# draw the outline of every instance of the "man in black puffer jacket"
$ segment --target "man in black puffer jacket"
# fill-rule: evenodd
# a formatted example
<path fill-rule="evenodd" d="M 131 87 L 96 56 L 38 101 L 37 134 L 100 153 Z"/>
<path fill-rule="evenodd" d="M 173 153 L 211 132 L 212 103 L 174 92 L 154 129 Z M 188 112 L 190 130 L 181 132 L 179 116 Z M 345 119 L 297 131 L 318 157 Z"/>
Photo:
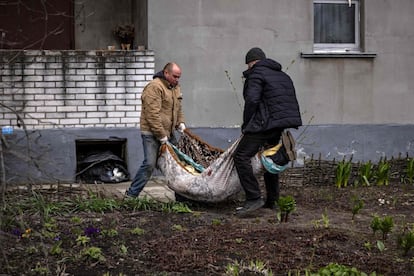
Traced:
<path fill-rule="evenodd" d="M 243 94 L 245 103 L 244 106 L 242 130 L 243 135 L 234 154 L 234 160 L 241 184 L 245 192 L 246 199 L 243 207 L 237 209 L 236 214 L 243 215 L 253 211 L 261 207 L 274 208 L 275 202 L 279 196 L 279 179 L 277 174 L 272 174 L 268 172 L 264 172 L 264 179 L 267 193 L 266 202 L 262 199 L 261 193 L 258 182 L 253 173 L 251 162 L 251 158 L 265 146 L 278 144 L 283 131 L 288 128 L 297 128 L 302 125 L 300 111 L 293 83 L 290 77 L 285 73 L 281 71 L 282 67 L 279 63 L 271 59 L 266 58 L 265 53 L 259 48 L 256 47 L 249 50 L 246 56 L 246 63 L 249 69 L 243 72 L 245 79 Z M 292 137 L 289 134 L 283 141 L 284 146 L 283 149 L 291 161 L 295 159 L 294 142 Z"/>

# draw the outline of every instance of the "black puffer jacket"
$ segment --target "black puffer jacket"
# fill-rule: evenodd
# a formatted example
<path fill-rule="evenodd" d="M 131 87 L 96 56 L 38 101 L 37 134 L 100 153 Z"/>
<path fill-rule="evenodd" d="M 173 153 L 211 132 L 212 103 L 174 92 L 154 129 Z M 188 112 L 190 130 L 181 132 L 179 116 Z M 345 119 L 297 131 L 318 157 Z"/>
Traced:
<path fill-rule="evenodd" d="M 265 59 L 259 61 L 250 69 L 243 72 L 243 74 L 246 79 L 244 85 L 243 96 L 245 101 L 242 130 L 243 133 L 254 133 L 267 131 L 276 128 L 296 128 L 302 125 L 300 111 L 293 83 L 290 77 L 285 73 L 281 71 L 281 65 L 277 62 L 271 59 Z"/>

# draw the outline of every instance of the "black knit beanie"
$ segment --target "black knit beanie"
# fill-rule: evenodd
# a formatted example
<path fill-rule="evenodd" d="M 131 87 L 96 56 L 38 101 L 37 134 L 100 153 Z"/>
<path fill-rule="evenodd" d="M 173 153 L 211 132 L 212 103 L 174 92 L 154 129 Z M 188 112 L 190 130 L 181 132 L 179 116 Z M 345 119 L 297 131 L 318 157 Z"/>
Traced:
<path fill-rule="evenodd" d="M 260 48 L 256 47 L 252 48 L 247 52 L 245 60 L 247 64 L 255 60 L 261 60 L 266 59 L 266 55 L 265 54 Z"/>

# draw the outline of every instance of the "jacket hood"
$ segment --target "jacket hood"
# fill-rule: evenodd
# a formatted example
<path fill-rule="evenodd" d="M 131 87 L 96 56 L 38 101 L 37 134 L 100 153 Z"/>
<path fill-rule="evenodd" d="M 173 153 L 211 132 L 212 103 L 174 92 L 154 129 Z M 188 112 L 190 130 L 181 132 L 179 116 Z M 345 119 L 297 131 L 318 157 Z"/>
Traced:
<path fill-rule="evenodd" d="M 283 70 L 281 64 L 274 60 L 270 59 L 267 58 L 259 61 L 251 68 L 243 72 L 243 76 L 246 77 L 256 68 L 259 67 L 266 67 L 272 70 L 279 71 Z"/>
<path fill-rule="evenodd" d="M 153 79 L 160 78 L 165 80 L 165 78 L 162 70 L 153 75 Z"/>

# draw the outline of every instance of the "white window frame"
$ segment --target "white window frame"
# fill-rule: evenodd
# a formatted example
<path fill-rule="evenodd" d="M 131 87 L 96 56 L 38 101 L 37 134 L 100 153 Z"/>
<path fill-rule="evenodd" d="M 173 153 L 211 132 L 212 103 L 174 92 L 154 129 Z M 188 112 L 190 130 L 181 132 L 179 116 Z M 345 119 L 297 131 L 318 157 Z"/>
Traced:
<path fill-rule="evenodd" d="M 355 25 L 354 23 L 355 29 L 355 43 L 314 43 L 314 53 L 331 53 L 329 52 L 337 53 L 344 53 L 361 52 L 360 35 L 360 26 L 361 28 L 360 19 L 360 0 L 313 0 L 313 13 L 314 11 L 314 6 L 316 3 L 321 4 L 343 4 L 348 6 L 353 4 L 355 7 Z M 315 21 L 313 25 L 315 29 Z"/>

